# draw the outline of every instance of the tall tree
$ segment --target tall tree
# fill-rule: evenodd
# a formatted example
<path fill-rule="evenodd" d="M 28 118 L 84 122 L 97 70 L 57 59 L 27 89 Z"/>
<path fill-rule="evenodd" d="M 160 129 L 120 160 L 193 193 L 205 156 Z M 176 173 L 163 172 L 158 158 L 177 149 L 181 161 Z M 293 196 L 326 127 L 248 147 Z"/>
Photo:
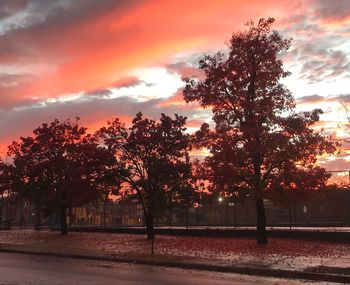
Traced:
<path fill-rule="evenodd" d="M 182 170 L 188 143 L 188 135 L 184 133 L 186 117 L 175 115 L 174 119 L 166 115 L 162 114 L 159 122 L 143 117 L 142 113 L 138 113 L 132 122 L 132 126 L 128 128 L 118 119 L 108 123 L 108 126 L 100 129 L 99 134 L 108 148 L 114 151 L 116 155 L 124 166 L 120 168 L 124 181 L 137 196 L 140 204 L 142 205 L 147 232 L 148 239 L 154 239 L 154 213 L 157 201 L 164 197 L 166 190 L 173 186 L 174 177 L 177 177 Z"/>
<path fill-rule="evenodd" d="M 229 52 L 225 54 L 220 52 L 213 56 L 207 55 L 199 62 L 199 68 L 204 71 L 205 76 L 202 80 L 196 77 L 185 78 L 184 97 L 186 101 L 198 101 L 202 107 L 211 108 L 213 113 L 213 119 L 216 125 L 215 132 L 211 132 L 206 124 L 202 128 L 202 138 L 209 138 L 208 144 L 211 154 L 207 159 L 208 164 L 216 165 L 215 171 L 223 173 L 230 169 L 231 184 L 237 188 L 247 188 L 252 194 L 256 203 L 257 225 L 257 244 L 267 244 L 264 199 L 265 191 L 278 172 L 287 164 L 298 165 L 299 169 L 315 163 L 317 155 L 335 151 L 334 145 L 326 141 L 322 134 L 314 132 L 310 127 L 319 120 L 320 110 L 301 114 L 294 113 L 295 103 L 290 91 L 279 81 L 290 74 L 284 70 L 280 55 L 290 48 L 290 39 L 283 39 L 279 33 L 270 29 L 274 19 L 260 19 L 256 25 L 252 22 L 248 23 L 248 31 L 233 34 L 229 44 Z"/>

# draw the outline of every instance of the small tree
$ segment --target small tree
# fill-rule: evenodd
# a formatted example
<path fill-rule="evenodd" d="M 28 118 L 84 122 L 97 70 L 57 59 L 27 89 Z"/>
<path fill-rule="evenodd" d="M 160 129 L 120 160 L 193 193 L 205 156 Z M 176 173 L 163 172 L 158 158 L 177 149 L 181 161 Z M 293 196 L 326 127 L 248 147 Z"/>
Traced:
<path fill-rule="evenodd" d="M 19 142 L 13 142 L 9 147 L 9 155 L 13 156 L 13 169 L 12 173 L 13 185 L 13 191 L 17 193 L 22 199 L 30 202 L 34 207 L 34 230 L 41 230 L 41 218 L 48 192 L 47 187 L 48 183 L 47 178 L 47 165 L 37 158 L 35 148 L 36 147 L 34 137 L 22 137 Z"/>
<path fill-rule="evenodd" d="M 138 113 L 132 122 L 132 126 L 128 128 L 117 119 L 108 123 L 108 126 L 100 129 L 99 134 L 108 148 L 114 151 L 123 166 L 120 170 L 125 182 L 133 193 L 135 192 L 141 205 L 142 205 L 147 232 L 148 239 L 154 239 L 154 213 L 157 201 L 164 197 L 166 190 L 171 187 L 175 177 L 179 175 L 184 158 L 188 143 L 188 135 L 184 134 L 186 117 L 175 115 L 174 119 L 163 114 L 158 122 L 147 118 L 143 118 L 142 113 Z"/>
<path fill-rule="evenodd" d="M 293 111 L 295 104 L 293 97 L 284 85 L 280 83 L 280 79 L 288 76 L 289 72 L 284 71 L 282 62 L 279 56 L 290 47 L 290 39 L 284 39 L 275 31 L 270 31 L 274 19 L 260 19 L 257 25 L 252 22 L 248 23 L 248 31 L 234 34 L 230 41 L 228 54 L 218 53 L 213 56 L 206 55 L 199 63 L 199 68 L 204 71 L 205 77 L 202 81 L 198 77 L 185 78 L 184 97 L 186 101 L 198 101 L 202 106 L 211 108 L 213 113 L 213 119 L 216 125 L 215 132 L 211 132 L 207 126 L 202 126 L 203 138 L 208 138 L 207 144 L 211 154 L 207 159 L 209 165 L 216 165 L 215 170 L 224 173 L 229 169 L 231 179 L 230 184 L 238 188 L 245 188 L 250 191 L 256 202 L 257 224 L 257 243 L 262 244 L 267 244 L 265 211 L 264 206 L 264 194 L 276 173 L 288 163 L 303 166 L 315 163 L 317 155 L 335 151 L 334 145 L 326 141 L 322 135 L 313 131 L 310 127 L 319 120 L 320 110 L 301 114 L 297 114 Z"/>

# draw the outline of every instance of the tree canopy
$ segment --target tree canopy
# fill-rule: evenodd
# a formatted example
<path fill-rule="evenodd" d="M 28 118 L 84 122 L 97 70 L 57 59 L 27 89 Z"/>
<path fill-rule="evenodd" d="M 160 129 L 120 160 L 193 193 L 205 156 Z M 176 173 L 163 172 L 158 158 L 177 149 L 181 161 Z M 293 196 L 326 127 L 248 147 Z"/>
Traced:
<path fill-rule="evenodd" d="M 115 176 L 110 182 L 110 175 L 106 175 L 115 168 L 116 161 L 114 155 L 104 148 L 100 146 L 96 138 L 86 133 L 86 128 L 79 126 L 78 119 L 73 122 L 69 120 L 62 122 L 56 119 L 49 124 L 45 123 L 41 126 L 35 129 L 32 137 L 21 138 L 19 142 L 14 142 L 9 148 L 9 153 L 14 157 L 14 164 L 17 169 L 17 180 L 21 181 L 19 188 L 23 190 L 23 195 L 29 198 L 32 203 L 36 206 L 38 219 L 44 209 L 49 213 L 56 212 L 60 214 L 61 226 L 61 233 L 66 235 L 67 231 L 66 217 L 68 208 L 84 205 L 95 200 L 102 194 L 98 191 L 102 184 L 117 183 Z"/>
<path fill-rule="evenodd" d="M 335 151 L 334 144 L 326 140 L 322 133 L 315 132 L 311 127 L 317 122 L 322 111 L 318 110 L 302 113 L 295 113 L 295 102 L 291 93 L 280 81 L 291 73 L 284 70 L 281 56 L 289 49 L 291 41 L 282 37 L 278 32 L 270 30 L 275 19 L 260 19 L 258 23 L 249 22 L 247 31 L 234 34 L 229 43 L 229 49 L 227 53 L 220 52 L 214 55 L 206 55 L 199 61 L 199 68 L 205 72 L 204 80 L 197 77 L 185 78 L 184 98 L 187 102 L 198 101 L 203 108 L 212 108 L 215 131 L 210 130 L 209 125 L 203 125 L 197 136 L 203 140 L 210 150 L 211 155 L 205 161 L 212 171 L 212 182 L 221 184 L 229 189 L 248 189 L 256 200 L 257 220 L 257 243 L 267 243 L 266 232 L 266 220 L 263 200 L 266 190 L 282 175 L 290 175 L 294 171 L 308 171 L 316 161 L 317 156 L 326 152 L 331 153 Z"/>
<path fill-rule="evenodd" d="M 181 182 L 184 178 L 184 172 L 188 171 L 188 164 L 186 164 L 186 155 L 188 147 L 188 140 L 189 136 L 185 132 L 185 127 L 186 117 L 175 115 L 174 119 L 166 115 L 162 114 L 159 122 L 143 117 L 142 113 L 138 113 L 132 121 L 132 125 L 128 128 L 118 119 L 108 123 L 108 126 L 100 129 L 99 134 L 106 146 L 115 153 L 123 166 L 123 172 L 122 176 L 131 191 L 135 191 L 139 201 L 142 206 L 149 239 L 154 237 L 153 227 L 155 206 L 156 202 L 163 199 L 165 194 L 175 190 L 179 193 Z"/>

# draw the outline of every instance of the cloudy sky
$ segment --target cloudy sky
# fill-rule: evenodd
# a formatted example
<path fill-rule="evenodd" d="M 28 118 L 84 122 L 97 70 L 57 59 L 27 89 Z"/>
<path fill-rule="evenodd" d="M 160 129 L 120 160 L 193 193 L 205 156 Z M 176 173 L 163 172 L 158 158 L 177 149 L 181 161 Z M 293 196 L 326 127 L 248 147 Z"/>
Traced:
<path fill-rule="evenodd" d="M 296 98 L 300 111 L 322 108 L 325 113 L 318 127 L 322 127 L 340 140 L 346 136 L 346 117 L 337 97 L 350 95 L 350 0 L 253 0 L 249 1 L 229 0 L 190 0 L 186 1 L 170 0 L 80 0 L 0 0 L 0 152 L 4 153 L 6 145 L 20 136 L 29 135 L 33 129 L 43 122 L 49 122 L 55 118 L 64 119 L 80 116 L 83 123 L 93 130 L 104 124 L 106 120 L 118 117 L 127 122 L 140 110 L 155 119 L 163 112 L 168 114 L 179 113 L 188 116 L 188 128 L 193 130 L 210 117 L 210 113 L 201 111 L 195 104 L 187 104 L 182 101 L 182 76 L 195 74 L 198 61 L 201 55 L 225 49 L 225 44 L 234 32 L 245 29 L 244 23 L 249 20 L 257 20 L 262 17 L 276 17 L 275 28 L 287 37 L 293 37 L 293 46 L 284 59 L 286 68 L 293 73 L 285 82 Z M 323 164 L 330 169 L 348 169 L 350 157 L 345 149 L 338 157 L 323 158 Z"/>

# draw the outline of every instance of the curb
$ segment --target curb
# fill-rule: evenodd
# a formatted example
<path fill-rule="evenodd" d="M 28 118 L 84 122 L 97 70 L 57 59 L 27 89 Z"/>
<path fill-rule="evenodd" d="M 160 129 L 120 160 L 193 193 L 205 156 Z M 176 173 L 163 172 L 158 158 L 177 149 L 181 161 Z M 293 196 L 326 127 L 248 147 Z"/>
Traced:
<path fill-rule="evenodd" d="M 194 228 L 188 229 L 164 228 L 154 228 L 155 235 L 191 236 L 202 237 L 256 237 L 256 231 L 252 229 L 198 229 Z M 340 231 L 341 232 L 321 231 L 299 230 L 277 229 L 275 230 L 267 229 L 267 233 L 268 237 L 287 238 L 317 240 L 332 242 L 350 243 L 350 232 L 346 232 Z M 110 227 L 91 226 L 87 227 L 73 227 L 69 228 L 69 232 L 88 232 L 107 233 L 130 234 L 138 234 L 142 235 L 146 234 L 146 230 L 144 228 L 122 227 Z M 50 231 L 59 231 L 59 227 L 52 227 Z"/>
<path fill-rule="evenodd" d="M 247 267 L 239 266 L 226 266 L 206 264 L 176 262 L 151 260 L 122 258 L 118 257 L 100 256 L 89 255 L 71 254 L 47 252 L 42 252 L 22 250 L 4 248 L 0 248 L 0 252 L 7 253 L 25 254 L 30 255 L 56 257 L 69 258 L 85 260 L 106 261 L 111 262 L 133 264 L 143 265 L 160 266 L 183 269 L 187 269 L 218 272 L 225 273 L 232 273 L 257 276 L 271 277 L 293 279 L 299 279 L 316 281 L 320 281 L 341 283 L 350 284 L 350 276 L 346 275 L 340 275 L 324 273 L 317 273 L 301 271 L 276 269 Z"/>

